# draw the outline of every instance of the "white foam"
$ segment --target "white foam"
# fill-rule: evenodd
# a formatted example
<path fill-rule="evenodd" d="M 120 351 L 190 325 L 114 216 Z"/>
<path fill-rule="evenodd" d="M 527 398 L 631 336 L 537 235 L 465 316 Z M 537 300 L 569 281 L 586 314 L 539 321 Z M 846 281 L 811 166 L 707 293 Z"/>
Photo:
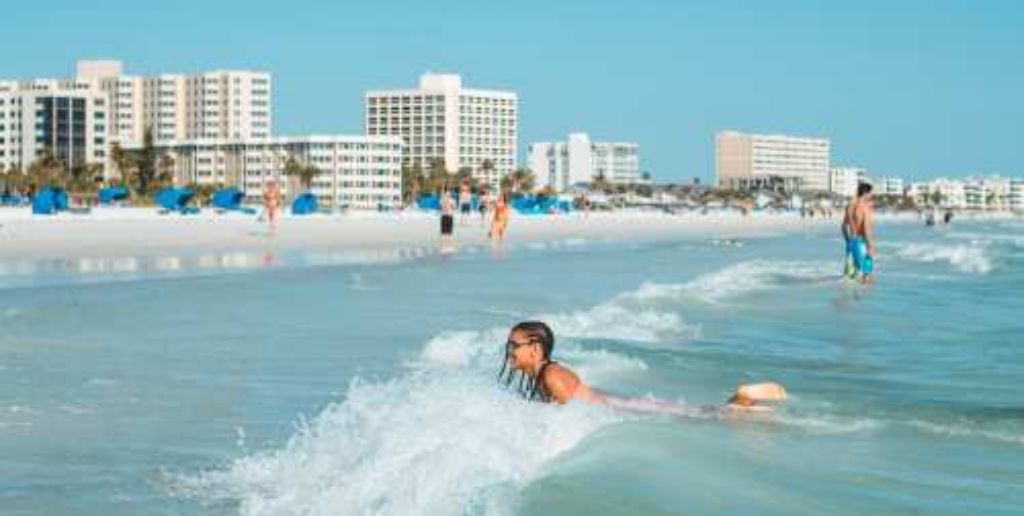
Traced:
<path fill-rule="evenodd" d="M 631 295 L 638 299 L 649 301 L 695 297 L 712 303 L 742 296 L 749 293 L 803 283 L 823 283 L 836 277 L 837 264 L 821 261 L 804 261 L 772 262 L 764 260 L 752 260 L 738 263 L 708 274 L 700 276 L 684 284 L 664 284 L 648 283 L 643 285 Z"/>
<path fill-rule="evenodd" d="M 993 270 L 993 263 L 986 246 L 977 244 L 960 244 L 952 245 L 928 243 L 907 243 L 900 246 L 896 253 L 897 257 L 904 260 L 923 263 L 947 262 L 957 270 L 968 273 L 985 274 Z"/>
<path fill-rule="evenodd" d="M 909 426 L 935 434 L 953 437 L 979 437 L 991 440 L 1013 444 L 1019 444 L 1024 445 L 1024 434 L 979 428 L 975 425 L 967 423 L 953 424 L 939 424 L 916 420 L 909 421 Z"/>
<path fill-rule="evenodd" d="M 224 470 L 168 479 L 173 493 L 209 501 L 233 501 L 239 503 L 240 513 L 250 515 L 300 514 L 304 515 L 369 514 L 373 515 L 500 513 L 510 510 L 516 492 L 542 474 L 549 460 L 571 448 L 591 432 L 619 418 L 608 409 L 580 404 L 558 406 L 530 403 L 494 388 L 493 377 L 449 372 L 419 373 L 385 383 L 352 383 L 344 402 L 331 405 L 308 424 L 303 423 L 284 448 L 241 458 Z"/>
<path fill-rule="evenodd" d="M 700 328 L 687 326 L 677 314 L 630 306 L 624 296 L 587 310 L 538 316 L 537 319 L 547 322 L 559 337 L 598 338 L 644 342 L 657 342 L 668 336 L 696 336 Z"/>

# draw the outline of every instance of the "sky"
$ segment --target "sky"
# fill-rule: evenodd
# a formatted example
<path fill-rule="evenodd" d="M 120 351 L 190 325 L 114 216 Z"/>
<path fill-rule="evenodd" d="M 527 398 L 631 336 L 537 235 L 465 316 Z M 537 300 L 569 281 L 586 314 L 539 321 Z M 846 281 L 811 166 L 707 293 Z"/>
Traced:
<path fill-rule="evenodd" d="M 274 74 L 274 134 L 361 133 L 365 89 L 413 88 L 424 71 L 462 74 L 464 86 L 517 91 L 520 102 L 520 163 L 530 142 L 561 140 L 570 132 L 588 132 L 594 140 L 639 142 L 642 165 L 659 182 L 714 178 L 714 133 L 726 130 L 830 137 L 833 165 L 864 166 L 871 175 L 921 179 L 981 174 L 1024 175 L 1024 2 L 1012 0 L 790 1 L 641 1 L 566 0 L 485 2 L 429 1 L 102 1 L 49 0 L 45 2 L 4 2 L 0 43 L 0 79 L 71 76 L 77 59 L 120 58 L 129 74 L 186 73 L 218 68 L 262 69 Z"/>

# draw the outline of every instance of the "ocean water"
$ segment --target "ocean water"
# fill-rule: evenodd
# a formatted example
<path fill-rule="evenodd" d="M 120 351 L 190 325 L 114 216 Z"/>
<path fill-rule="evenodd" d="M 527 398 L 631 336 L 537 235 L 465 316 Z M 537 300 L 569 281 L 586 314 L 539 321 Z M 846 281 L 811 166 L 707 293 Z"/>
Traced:
<path fill-rule="evenodd" d="M 0 514 L 490 515 L 816 514 L 1022 514 L 1024 503 L 1024 223 L 956 221 L 948 230 L 893 223 L 881 226 L 877 284 L 864 286 L 839 281 L 842 247 L 835 233 L 819 230 L 736 240 L 703 238 L 637 243 L 575 239 L 442 254 L 420 248 L 334 253 L 245 253 L 0 263 Z M 494 384 L 507 327 L 527 317 L 548 321 L 557 333 L 555 356 L 595 387 L 625 397 L 656 398 L 690 406 L 721 402 L 739 382 L 772 380 L 785 384 L 792 398 L 775 413 L 732 417 L 682 410 L 659 414 L 585 405 L 552 406 L 525 402 Z"/>

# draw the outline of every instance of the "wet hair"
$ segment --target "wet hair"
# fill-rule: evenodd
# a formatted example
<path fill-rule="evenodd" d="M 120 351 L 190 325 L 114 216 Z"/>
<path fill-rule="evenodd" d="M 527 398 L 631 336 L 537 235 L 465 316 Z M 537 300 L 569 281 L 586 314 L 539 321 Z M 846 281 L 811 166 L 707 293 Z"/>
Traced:
<path fill-rule="evenodd" d="M 862 182 L 858 184 L 857 191 L 857 197 L 861 197 L 867 194 L 871 193 L 873 188 L 871 184 L 866 182 Z"/>
<path fill-rule="evenodd" d="M 513 388 L 525 399 L 532 401 L 550 401 L 550 394 L 544 389 L 540 377 L 519 370 L 512 366 L 509 350 L 506 348 L 503 358 L 501 368 L 498 374 L 498 382 L 505 386 Z M 552 329 L 546 324 L 539 321 L 524 321 L 513 326 L 509 333 L 510 337 L 515 333 L 519 333 L 525 335 L 531 343 L 538 344 L 541 348 L 543 361 L 548 362 L 554 347 L 555 338 Z"/>

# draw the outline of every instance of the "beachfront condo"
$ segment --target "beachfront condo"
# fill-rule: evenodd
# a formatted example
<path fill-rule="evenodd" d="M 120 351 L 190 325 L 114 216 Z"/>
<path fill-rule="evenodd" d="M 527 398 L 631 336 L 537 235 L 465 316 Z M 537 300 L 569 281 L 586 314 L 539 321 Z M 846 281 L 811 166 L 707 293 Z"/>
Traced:
<path fill-rule="evenodd" d="M 639 145 L 635 143 L 615 142 L 593 142 L 585 133 L 571 133 L 564 142 L 535 142 L 528 147 L 528 166 L 536 179 L 538 187 L 550 187 L 559 192 L 565 192 L 576 186 L 589 184 L 599 177 L 612 184 L 635 184 L 644 182 L 640 170 Z"/>
<path fill-rule="evenodd" d="M 14 169 L 25 170 L 48 153 L 67 170 L 86 171 L 90 165 L 103 166 L 107 164 L 108 105 L 106 96 L 89 89 L 56 91 L 47 84 L 19 84 L 8 81 L 0 84 L 0 172 Z"/>
<path fill-rule="evenodd" d="M 847 166 L 831 167 L 829 174 L 829 191 L 834 194 L 849 198 L 855 197 L 859 183 L 863 182 L 868 180 L 867 170 L 861 167 Z"/>
<path fill-rule="evenodd" d="M 801 191 L 830 191 L 830 140 L 823 138 L 743 133 L 734 131 L 725 131 L 717 134 L 715 149 L 716 182 L 719 187 L 734 189 L 759 189 L 775 184 L 791 185 Z"/>
<path fill-rule="evenodd" d="M 454 173 L 462 169 L 471 169 L 473 177 L 497 189 L 501 177 L 513 171 L 516 166 L 518 128 L 518 102 L 516 93 L 509 91 L 487 90 L 463 88 L 460 76 L 428 73 L 420 77 L 418 88 L 412 89 L 367 91 L 364 96 L 365 118 L 365 133 L 369 136 L 399 136 L 406 142 L 405 163 L 410 166 L 418 165 L 426 172 L 436 160 L 443 160 L 447 170 Z"/>
<path fill-rule="evenodd" d="M 154 76 L 125 75 L 121 61 L 111 60 L 87 60 L 77 62 L 76 75 L 71 78 L 0 82 L 0 90 L 62 94 L 94 92 L 106 98 L 107 140 L 127 146 L 142 143 L 146 127 L 151 127 L 155 141 L 164 141 L 203 138 L 265 138 L 271 135 L 272 108 L 271 99 L 271 76 L 267 72 L 247 70 L 217 70 L 191 74 L 161 74 Z"/>
<path fill-rule="evenodd" d="M 309 189 L 318 199 L 320 205 L 327 208 L 392 209 L 401 206 L 401 172 L 404 141 L 398 137 L 350 135 L 308 136 L 237 139 L 206 139 L 160 142 L 156 146 L 162 162 L 168 164 L 176 184 L 233 185 L 243 190 L 248 202 L 259 202 L 265 185 L 273 179 L 281 185 L 285 194 L 294 194 L 302 190 L 298 177 L 286 177 L 285 170 L 290 158 L 302 165 L 315 167 L 318 171 L 311 179 Z"/>

